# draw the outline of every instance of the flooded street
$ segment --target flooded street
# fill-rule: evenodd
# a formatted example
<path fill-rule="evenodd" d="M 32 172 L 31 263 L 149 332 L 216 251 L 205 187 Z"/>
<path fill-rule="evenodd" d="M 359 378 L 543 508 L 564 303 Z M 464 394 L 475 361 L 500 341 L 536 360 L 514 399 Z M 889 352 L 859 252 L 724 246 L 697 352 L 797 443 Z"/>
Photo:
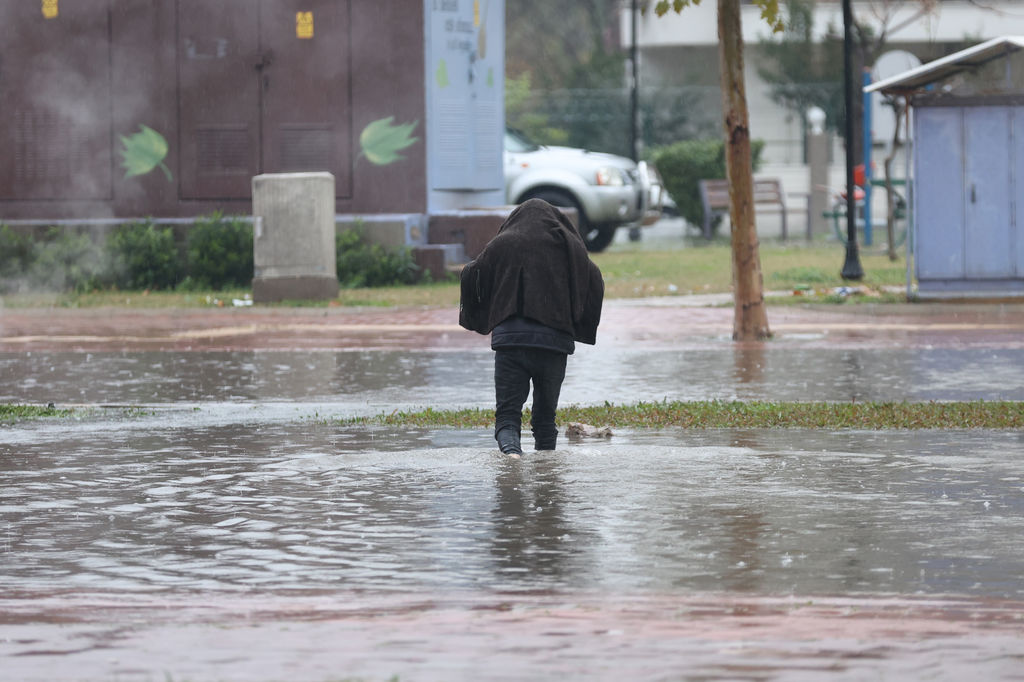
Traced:
<path fill-rule="evenodd" d="M 862 679 L 869 671 L 948 662 L 935 679 L 953 679 L 967 668 L 990 671 L 993 680 L 1019 670 L 1024 609 L 1024 471 L 1020 433 L 901 433 L 796 431 L 622 432 L 606 442 L 583 442 L 513 460 L 496 455 L 489 434 L 476 430 L 351 429 L 309 421 L 188 426 L 169 415 L 125 422 L 101 421 L 86 428 L 37 424 L 3 431 L 0 548 L 4 568 L 0 615 L 0 659 L 11 680 L 342 679 L 364 674 L 374 679 L 550 679 L 560 674 L 601 678 L 665 679 L 668 670 L 751 679 L 793 679 L 793 666 L 836 679 Z"/>
<path fill-rule="evenodd" d="M 74 342 L 55 336 L 26 351 L 11 331 L 0 355 L 0 401 L 92 406 L 84 416 L 0 424 L 0 680 L 130 681 L 271 680 L 706 680 L 1019 679 L 1024 651 L 1024 435 L 1012 431 L 623 430 L 608 440 L 560 441 L 558 450 L 512 459 L 500 455 L 488 430 L 345 427 L 338 418 L 425 407 L 486 407 L 492 404 L 491 352 L 471 337 L 434 337 L 415 350 L 403 346 L 414 331 L 404 324 L 380 335 L 377 346 L 279 348 L 274 338 L 189 350 L 133 344 Z M 889 322 L 892 333 L 817 331 L 798 319 L 773 343 L 740 346 L 700 326 L 717 313 L 695 310 L 691 329 L 673 347 L 671 326 L 644 342 L 619 318 L 687 319 L 678 309 L 611 310 L 608 343 L 581 350 L 570 360 L 562 404 L 670 399 L 889 400 L 1024 400 L 1024 352 L 1006 319 L 970 324 Z"/>

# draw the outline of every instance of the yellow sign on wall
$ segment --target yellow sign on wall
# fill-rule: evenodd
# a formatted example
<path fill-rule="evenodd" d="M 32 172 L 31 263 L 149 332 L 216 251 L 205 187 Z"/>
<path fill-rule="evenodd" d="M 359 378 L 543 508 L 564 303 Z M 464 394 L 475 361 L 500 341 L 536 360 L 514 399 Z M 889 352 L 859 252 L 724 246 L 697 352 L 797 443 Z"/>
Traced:
<path fill-rule="evenodd" d="M 314 35 L 314 21 L 312 12 L 297 12 L 296 17 L 296 36 L 300 39 L 312 39 Z"/>
<path fill-rule="evenodd" d="M 57 17 L 59 13 L 58 4 L 58 0 L 42 0 L 42 13 L 45 19 L 52 19 Z"/>

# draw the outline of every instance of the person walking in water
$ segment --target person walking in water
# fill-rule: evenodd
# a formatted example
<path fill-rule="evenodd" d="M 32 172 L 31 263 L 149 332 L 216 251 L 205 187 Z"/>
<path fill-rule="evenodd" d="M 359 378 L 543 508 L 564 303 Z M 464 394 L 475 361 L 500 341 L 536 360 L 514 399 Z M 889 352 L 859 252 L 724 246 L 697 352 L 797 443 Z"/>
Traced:
<path fill-rule="evenodd" d="M 568 356 L 575 351 L 575 342 L 595 344 L 605 288 L 600 269 L 591 261 L 578 229 L 561 211 L 541 199 L 530 199 L 515 208 L 477 258 L 464 267 L 461 276 L 460 326 L 491 337 L 491 347 L 495 352 L 494 376 L 496 400 L 495 438 L 502 453 L 521 455 L 522 410 L 533 384 L 531 427 L 536 450 L 555 450 L 558 433 L 555 417 Z"/>

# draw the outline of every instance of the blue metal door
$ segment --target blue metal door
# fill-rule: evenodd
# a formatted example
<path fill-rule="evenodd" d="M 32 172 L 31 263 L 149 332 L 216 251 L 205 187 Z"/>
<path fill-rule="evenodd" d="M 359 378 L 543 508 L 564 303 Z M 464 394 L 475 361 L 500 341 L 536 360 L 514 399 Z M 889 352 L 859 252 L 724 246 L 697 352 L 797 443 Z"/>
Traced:
<path fill-rule="evenodd" d="M 964 242 L 964 143 L 962 109 L 950 107 L 917 107 L 915 111 L 915 139 L 935 141 L 935 143 L 918 144 L 915 153 L 914 221 L 917 276 L 919 280 L 933 279 L 962 279 L 965 271 Z"/>
<path fill-rule="evenodd" d="M 1014 257 L 1015 273 L 1018 278 L 1024 277 L 1024 107 L 1016 106 L 1011 113 L 1011 152 L 1013 163 L 1011 170 L 1014 182 L 1012 188 L 1011 205 L 1010 209 L 1015 238 L 1014 242 L 1015 250 Z"/>
<path fill-rule="evenodd" d="M 1011 137 L 1010 133 L 1011 111 L 1009 107 L 965 107 L 964 114 L 965 159 L 966 163 L 964 191 L 965 195 L 964 232 L 966 274 L 968 278 L 1005 278 L 1014 276 L 1015 258 L 1011 211 Z"/>

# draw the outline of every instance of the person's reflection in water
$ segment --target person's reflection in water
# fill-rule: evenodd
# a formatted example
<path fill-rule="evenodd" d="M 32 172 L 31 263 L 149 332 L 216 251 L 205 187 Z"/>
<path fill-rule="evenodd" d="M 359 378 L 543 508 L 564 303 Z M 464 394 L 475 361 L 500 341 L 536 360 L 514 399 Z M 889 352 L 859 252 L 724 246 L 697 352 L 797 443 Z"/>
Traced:
<path fill-rule="evenodd" d="M 574 537 L 570 522 L 566 518 L 566 498 L 557 457 L 539 454 L 523 460 L 508 459 L 500 464 L 496 479 L 497 493 L 495 506 L 492 513 L 494 530 L 491 552 L 497 565 L 496 571 L 499 576 L 518 584 L 528 583 L 531 588 L 546 588 L 560 585 L 562 576 L 569 574 L 567 563 L 579 550 L 574 549 L 582 538 Z"/>

